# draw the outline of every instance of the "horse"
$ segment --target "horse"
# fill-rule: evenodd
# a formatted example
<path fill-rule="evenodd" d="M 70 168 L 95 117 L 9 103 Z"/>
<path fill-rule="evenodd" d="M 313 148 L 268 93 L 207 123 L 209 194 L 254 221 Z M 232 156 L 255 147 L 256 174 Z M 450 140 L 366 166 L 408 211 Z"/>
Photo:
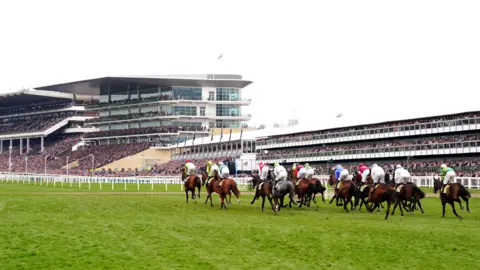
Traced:
<path fill-rule="evenodd" d="M 284 199 L 285 195 L 289 194 L 289 208 L 293 207 L 291 203 L 296 204 L 295 199 L 294 201 L 295 188 L 291 181 L 279 181 L 274 188 L 272 194 L 272 198 L 273 196 L 275 206 L 274 207 L 276 211 L 281 211 L 279 210 L 283 207 L 287 207 L 284 204 Z"/>
<path fill-rule="evenodd" d="M 273 204 L 272 203 L 272 199 L 273 179 L 274 179 L 272 170 L 269 170 L 267 175 L 267 179 L 261 183 L 257 182 L 254 186 L 255 190 L 255 195 L 251 203 L 252 205 L 258 197 L 262 197 L 262 212 L 264 211 L 265 197 L 267 197 L 268 201 L 269 201 L 273 211 L 276 215 L 276 210 Z M 258 180 L 260 181 L 259 177 Z"/>
<path fill-rule="evenodd" d="M 208 180 L 208 176 L 204 167 L 200 168 L 200 170 L 202 177 L 202 184 L 206 186 L 207 187 Z M 228 198 L 225 200 L 227 204 L 231 205 L 231 197 L 232 195 L 230 191 L 228 194 Z"/>
<path fill-rule="evenodd" d="M 402 184 L 397 186 L 396 190 L 396 194 L 397 198 L 402 204 L 404 209 L 408 212 L 412 213 L 415 205 L 417 202 L 422 213 L 424 213 L 424 211 L 419 200 L 425 197 L 425 193 L 418 188 L 415 184 L 411 183 L 406 183 L 408 184 Z M 394 215 L 396 208 L 398 205 L 398 203 L 396 203 L 391 214 L 392 215 Z M 407 203 L 409 203 L 408 208 L 407 210 Z"/>
<path fill-rule="evenodd" d="M 317 203 L 315 199 L 316 194 L 319 193 L 322 195 L 322 200 L 324 204 L 325 202 L 325 200 L 324 193 L 326 189 L 321 183 L 322 182 L 318 179 L 317 179 L 311 178 L 313 179 L 307 179 L 310 181 L 307 196 L 308 201 L 308 205 L 310 205 L 310 200 L 314 200 L 312 201 L 316 204 Z"/>
<path fill-rule="evenodd" d="M 195 186 L 198 190 L 198 199 L 200 199 L 200 192 L 202 184 L 202 180 L 196 175 L 189 175 L 184 183 L 185 192 L 186 196 L 186 202 L 188 203 L 189 198 L 188 197 L 188 192 L 190 191 L 192 195 L 191 196 L 191 197 L 193 201 L 196 197 L 195 190 Z M 182 180 L 186 178 L 186 175 L 184 171 L 182 174 Z"/>
<path fill-rule="evenodd" d="M 240 205 L 240 193 L 237 187 L 235 180 L 230 178 L 225 179 L 221 180 L 218 171 L 215 171 L 214 177 L 206 183 L 207 197 L 205 203 L 205 205 L 210 197 L 211 207 L 213 207 L 212 197 L 212 193 L 215 192 L 219 194 L 221 202 L 221 209 L 223 208 L 227 211 L 227 207 L 225 203 L 225 199 L 227 195 L 231 192 L 233 192 L 237 199 L 237 201 Z M 220 183 L 220 187 L 218 187 L 217 182 Z"/>
<path fill-rule="evenodd" d="M 377 211 L 378 214 L 380 211 L 380 203 L 387 201 L 387 208 L 386 212 L 385 221 L 387 219 L 390 213 L 390 209 L 392 202 L 396 201 L 396 205 L 400 203 L 400 200 L 396 200 L 396 192 L 393 187 L 389 184 L 380 183 L 375 186 L 370 192 L 369 197 L 367 202 L 373 202 L 373 207 L 369 207 L 367 203 L 366 205 L 367 209 L 372 213 L 375 208 L 379 209 Z M 367 181 L 373 181 L 371 173 L 367 177 Z M 403 210 L 400 206 L 400 212 L 403 217 Z"/>
<path fill-rule="evenodd" d="M 353 175 L 352 180 L 357 186 L 358 187 L 362 185 L 362 175 L 357 171 L 359 170 L 355 169 Z"/>
<path fill-rule="evenodd" d="M 251 186 L 252 190 L 256 190 L 255 189 L 260 182 L 261 182 L 260 178 L 258 174 L 253 174 L 251 175 L 252 179 L 251 181 L 250 181 L 252 185 Z"/>
<path fill-rule="evenodd" d="M 298 179 L 293 170 L 288 171 L 288 178 L 294 186 L 295 194 L 297 194 L 300 209 L 302 206 L 303 205 L 307 205 L 307 196 L 308 194 L 310 181 L 307 179 Z"/>
<path fill-rule="evenodd" d="M 351 207 L 351 210 L 354 210 L 354 205 L 352 199 L 352 197 L 358 198 L 358 191 L 353 181 L 351 180 L 345 180 L 341 182 L 340 187 L 338 187 L 338 191 L 337 192 L 332 199 L 331 198 L 330 204 L 333 202 L 334 198 L 337 198 L 337 206 L 342 206 L 338 204 L 338 200 L 339 198 L 343 200 L 344 204 L 343 205 L 346 212 L 349 212 L 347 205 L 350 203 Z M 339 181 L 335 179 L 333 172 L 330 174 L 329 183 L 332 187 L 333 186 Z"/>
<path fill-rule="evenodd" d="M 458 183 L 453 183 L 447 188 L 446 186 L 443 193 L 440 193 L 440 198 L 442 205 L 442 218 L 445 214 L 445 207 L 446 203 L 451 204 L 453 212 L 457 217 L 457 218 L 461 219 L 463 218 L 459 215 L 457 213 L 454 206 L 454 202 L 458 202 L 460 205 L 460 210 L 464 210 L 460 200 L 461 197 L 465 201 L 466 205 L 466 209 L 467 213 L 470 213 L 469 204 L 469 198 L 471 198 L 471 194 L 462 184 Z M 438 179 L 434 179 L 434 193 L 437 193 L 442 187 L 443 183 Z"/>

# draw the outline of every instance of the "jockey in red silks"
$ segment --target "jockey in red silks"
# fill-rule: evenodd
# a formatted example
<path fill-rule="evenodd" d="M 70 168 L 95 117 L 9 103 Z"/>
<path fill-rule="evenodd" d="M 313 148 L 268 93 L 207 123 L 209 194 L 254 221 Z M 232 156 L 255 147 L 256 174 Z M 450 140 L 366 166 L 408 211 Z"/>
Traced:
<path fill-rule="evenodd" d="M 366 183 L 366 179 L 368 175 L 370 172 L 370 170 L 365 164 L 361 163 L 358 168 L 359 173 L 362 175 L 362 179 L 361 181 L 363 184 Z"/>

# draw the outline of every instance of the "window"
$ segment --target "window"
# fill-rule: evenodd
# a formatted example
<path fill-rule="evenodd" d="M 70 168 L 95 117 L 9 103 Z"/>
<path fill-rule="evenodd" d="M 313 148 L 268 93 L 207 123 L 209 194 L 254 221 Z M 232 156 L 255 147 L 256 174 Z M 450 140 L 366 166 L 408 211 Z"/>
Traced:
<path fill-rule="evenodd" d="M 240 99 L 240 90 L 237 88 L 218 88 L 216 89 L 217 99 L 219 101 L 239 101 Z"/>
<path fill-rule="evenodd" d="M 236 105 L 226 104 L 217 104 L 216 107 L 216 115 L 219 116 L 232 116 L 236 117 L 241 116 L 240 110 L 240 106 Z"/>
<path fill-rule="evenodd" d="M 200 107 L 200 116 L 205 116 L 205 107 Z"/>
<path fill-rule="evenodd" d="M 197 114 L 197 110 L 196 107 L 188 106 L 178 106 L 174 107 L 174 114 L 177 115 L 194 116 L 198 115 Z"/>
<path fill-rule="evenodd" d="M 173 87 L 172 89 L 174 98 L 178 99 L 193 100 L 201 100 L 202 98 L 202 88 L 198 87 L 189 87 L 191 88 L 185 87 Z"/>
<path fill-rule="evenodd" d="M 214 91 L 210 91 L 209 94 L 208 100 L 214 101 L 213 100 L 215 99 L 214 94 L 215 96 L 215 92 Z"/>

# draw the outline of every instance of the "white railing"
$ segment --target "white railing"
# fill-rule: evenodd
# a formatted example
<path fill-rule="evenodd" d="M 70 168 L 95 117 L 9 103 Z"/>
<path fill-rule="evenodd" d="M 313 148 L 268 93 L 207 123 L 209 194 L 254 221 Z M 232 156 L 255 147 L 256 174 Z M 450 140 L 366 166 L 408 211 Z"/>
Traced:
<path fill-rule="evenodd" d="M 164 185 L 165 191 L 168 191 L 168 185 L 180 185 L 180 190 L 183 190 L 183 184 L 179 176 L 123 177 L 86 176 L 66 175 L 31 174 L 27 173 L 0 173 L 0 182 L 7 183 L 27 183 L 37 185 L 43 185 L 56 187 L 56 185 L 82 188 L 80 186 L 87 185 L 90 190 L 92 184 L 99 184 L 101 191 L 103 186 L 107 189 L 111 186 L 111 190 L 115 190 L 115 185 L 123 185 L 125 192 L 127 189 L 127 184 L 136 184 L 138 191 L 146 189 L 139 186 L 143 185 L 149 185 L 152 192 L 159 189 L 155 189 L 156 185 Z M 470 177 L 457 177 L 455 182 L 461 184 L 470 189 L 480 189 L 480 178 Z M 421 187 L 433 187 L 434 183 L 433 177 L 429 176 L 412 176 L 412 182 Z M 234 178 L 240 191 L 248 191 L 251 184 L 251 177 L 245 177 L 241 178 Z M 323 186 L 327 188 L 325 195 L 328 199 L 332 194 L 332 188 L 328 184 L 329 175 L 317 175 L 313 177 L 320 180 Z"/>

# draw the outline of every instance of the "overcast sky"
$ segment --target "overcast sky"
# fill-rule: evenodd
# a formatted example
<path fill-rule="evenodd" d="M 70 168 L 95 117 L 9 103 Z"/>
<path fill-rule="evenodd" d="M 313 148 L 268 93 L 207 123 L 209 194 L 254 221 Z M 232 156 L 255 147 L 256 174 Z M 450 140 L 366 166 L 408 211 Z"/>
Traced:
<path fill-rule="evenodd" d="M 12 91 L 23 88 L 102 76 L 201 73 L 238 73 L 255 82 L 245 89 L 245 96 L 255 99 L 249 110 L 253 115 L 252 123 L 286 122 L 294 114 L 302 124 L 312 125 L 333 120 L 338 113 L 343 112 L 343 121 L 374 120 L 380 117 L 389 118 L 480 109 L 480 1 L 278 1 L 138 1 L 66 1 L 17 1 L 0 1 L 0 93 Z M 217 58 L 221 52 L 224 56 L 219 62 Z"/>

